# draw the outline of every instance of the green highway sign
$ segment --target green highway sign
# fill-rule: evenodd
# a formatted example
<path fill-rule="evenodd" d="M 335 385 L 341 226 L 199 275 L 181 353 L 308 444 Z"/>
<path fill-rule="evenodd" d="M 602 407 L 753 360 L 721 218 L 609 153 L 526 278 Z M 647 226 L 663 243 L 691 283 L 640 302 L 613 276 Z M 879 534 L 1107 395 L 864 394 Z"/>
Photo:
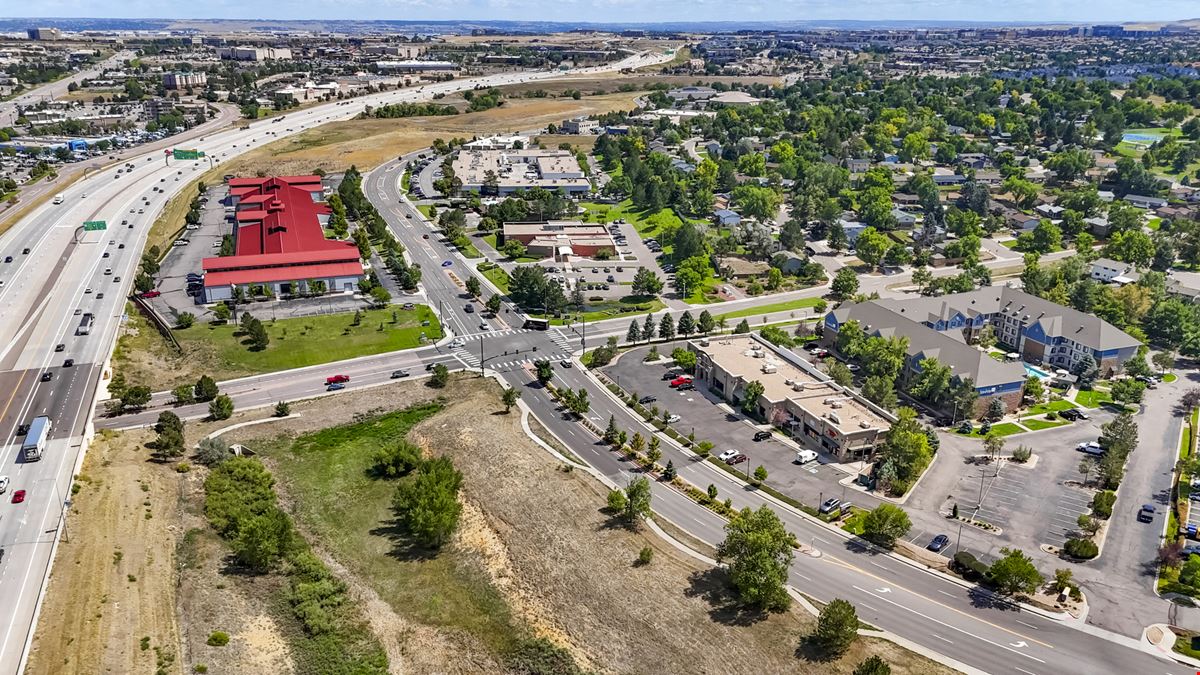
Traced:
<path fill-rule="evenodd" d="M 196 160 L 205 157 L 204 151 L 191 150 L 173 149 L 172 153 L 175 160 Z"/>
<path fill-rule="evenodd" d="M 105 230 L 107 229 L 107 225 L 106 221 L 100 220 L 95 221 L 85 221 L 83 224 L 84 231 L 90 231 Z"/>

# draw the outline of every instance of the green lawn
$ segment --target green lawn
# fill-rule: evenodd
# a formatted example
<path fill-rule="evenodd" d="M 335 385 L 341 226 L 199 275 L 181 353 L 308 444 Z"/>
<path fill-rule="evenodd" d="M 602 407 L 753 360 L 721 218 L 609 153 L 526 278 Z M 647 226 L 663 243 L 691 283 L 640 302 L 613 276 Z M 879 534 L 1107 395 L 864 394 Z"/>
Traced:
<path fill-rule="evenodd" d="M 1176 374 L 1172 373 L 1168 373 L 1163 376 L 1162 381 L 1165 383 L 1170 383 L 1175 382 L 1178 378 Z"/>
<path fill-rule="evenodd" d="M 392 606 L 400 609 L 420 623 L 462 630 L 494 648 L 505 649 L 515 637 L 512 614 L 501 594 L 490 584 L 485 573 L 476 567 L 472 553 L 459 554 L 454 546 L 447 546 L 436 555 L 411 555 L 401 548 L 392 532 L 392 500 L 397 484 L 371 476 L 372 455 L 382 446 L 391 445 L 404 438 L 412 427 L 436 414 L 442 406 L 431 402 L 346 425 L 333 427 L 294 438 L 283 436 L 255 445 L 256 451 L 270 458 L 273 471 L 293 499 L 291 512 L 302 528 Z"/>
<path fill-rule="evenodd" d="M 1073 402 L 1063 399 L 1052 401 L 1045 403 L 1040 403 L 1029 408 L 1025 414 L 1034 415 L 1044 414 L 1050 412 L 1059 412 L 1077 407 Z"/>
<path fill-rule="evenodd" d="M 1058 420 L 1034 419 L 1030 418 L 1021 420 L 1022 425 L 1032 431 L 1058 427 L 1071 423 L 1064 420 Z"/>
<path fill-rule="evenodd" d="M 469 258 L 482 258 L 482 255 L 466 235 L 463 235 L 453 242 L 454 244 L 463 255 Z"/>
<path fill-rule="evenodd" d="M 723 299 L 718 295 L 719 289 L 725 282 L 720 278 L 712 275 L 711 266 L 708 273 L 697 288 L 692 291 L 684 300 L 686 302 L 690 304 L 710 304 L 723 302 Z"/>
<path fill-rule="evenodd" d="M 560 318 L 552 318 L 551 323 L 555 325 L 564 325 L 577 322 L 581 319 L 585 322 L 591 322 L 617 318 L 623 315 L 640 315 L 649 312 L 656 312 L 664 308 L 665 304 L 657 298 L 649 298 L 645 296 L 626 296 L 615 302 L 588 304 L 589 309 L 581 314 L 576 312 L 564 312 L 564 316 Z"/>
<path fill-rule="evenodd" d="M 510 275 L 503 269 L 499 267 L 493 267 L 486 269 L 481 269 L 480 273 L 486 277 L 498 288 L 504 293 L 508 293 L 511 279 Z"/>
<path fill-rule="evenodd" d="M 988 433 L 994 432 L 1001 436 L 1006 436 L 1025 432 L 1022 428 L 1016 424 L 1008 422 L 1004 422 L 992 426 Z M 976 426 L 974 430 L 971 434 L 963 434 L 956 431 L 955 433 L 962 436 L 969 436 L 975 438 L 982 438 L 986 435 L 979 433 L 979 426 Z"/>
<path fill-rule="evenodd" d="M 671 208 L 665 208 L 653 213 L 642 211 L 637 211 L 633 206 L 631 200 L 627 199 L 616 204 L 605 204 L 593 202 L 582 202 L 578 205 L 585 210 L 584 221 L 606 223 L 619 219 L 624 219 L 635 226 L 642 237 L 655 237 L 665 225 L 680 225 L 684 221 Z"/>
<path fill-rule="evenodd" d="M 355 357 L 419 347 L 422 332 L 432 342 L 443 335 L 438 320 L 427 306 L 419 305 L 411 312 L 395 308 L 399 323 L 392 324 L 393 308 L 363 311 L 359 326 L 352 326 L 353 314 L 336 314 L 273 320 L 267 315 L 258 315 L 271 339 L 263 351 L 252 351 L 240 327 L 231 323 L 223 325 L 197 324 L 190 328 L 175 331 L 175 336 L 185 347 L 191 345 L 213 350 L 223 376 L 234 377 L 289 369 L 342 360 Z M 423 320 L 429 321 L 429 326 L 420 325 Z"/>
<path fill-rule="evenodd" d="M 815 307 L 824 301 L 820 298 L 804 298 L 795 300 L 780 302 L 732 311 L 713 318 L 719 320 L 720 318 L 731 319 L 770 313 Z"/>
<path fill-rule="evenodd" d="M 417 205 L 418 210 L 428 219 L 432 216 L 430 216 L 432 205 L 426 204 L 421 204 Z"/>
<path fill-rule="evenodd" d="M 1101 390 L 1086 390 L 1078 392 L 1075 401 L 1081 405 L 1088 408 L 1097 408 L 1104 404 L 1112 402 L 1111 394 L 1107 391 Z"/>
<path fill-rule="evenodd" d="M 1147 227 L 1153 231 L 1156 231 L 1160 229 L 1162 218 L 1155 217 L 1151 218 L 1147 221 Z"/>

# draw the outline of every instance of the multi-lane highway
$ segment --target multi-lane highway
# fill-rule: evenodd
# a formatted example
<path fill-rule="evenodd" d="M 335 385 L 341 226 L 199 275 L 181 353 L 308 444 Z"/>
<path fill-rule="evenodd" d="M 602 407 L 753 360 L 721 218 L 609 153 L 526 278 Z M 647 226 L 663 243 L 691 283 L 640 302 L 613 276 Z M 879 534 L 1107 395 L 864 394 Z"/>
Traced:
<path fill-rule="evenodd" d="M 0 672 L 17 672 L 22 665 L 53 556 L 72 475 L 82 460 L 94 399 L 115 340 L 142 247 L 151 224 L 170 197 L 176 194 L 208 164 L 167 161 L 158 150 L 103 167 L 62 191 L 63 203 L 47 203 L 33 210 L 0 237 L 0 411 L 0 474 L 12 478 L 8 493 L 0 497 L 0 596 L 6 599 L 6 610 L 0 618 Z M 263 122 L 207 134 L 195 146 L 220 161 L 322 123 L 354 117 L 365 106 L 417 100 L 464 89 L 562 77 L 570 72 L 537 71 L 446 82 L 361 97 L 347 105 L 325 104 L 287 114 L 285 122 Z M 27 462 L 20 455 L 19 427 L 42 413 L 52 418 L 53 430 L 42 461 Z M 658 63 L 668 59 L 665 54 L 639 53 L 621 62 L 572 72 L 579 74 Z M 84 313 L 93 313 L 96 322 L 88 335 L 75 335 Z M 82 222 L 106 220 L 105 231 L 82 232 Z M 22 504 L 9 504 L 9 494 L 25 489 L 26 499 Z"/>

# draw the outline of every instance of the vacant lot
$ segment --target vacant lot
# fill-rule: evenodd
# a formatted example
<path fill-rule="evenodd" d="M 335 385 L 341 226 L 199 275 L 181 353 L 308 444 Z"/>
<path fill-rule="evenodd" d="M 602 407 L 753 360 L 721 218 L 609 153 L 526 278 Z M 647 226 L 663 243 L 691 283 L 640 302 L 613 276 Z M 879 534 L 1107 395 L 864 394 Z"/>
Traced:
<path fill-rule="evenodd" d="M 397 322 L 393 323 L 393 309 L 363 311 L 358 325 L 354 326 L 354 314 L 325 315 L 273 320 L 260 314 L 271 341 L 265 350 L 255 351 L 250 348 L 247 336 L 234 324 L 215 326 L 205 323 L 174 332 L 183 352 L 177 351 L 137 312 L 131 310 L 114 354 L 114 369 L 124 374 L 128 382 L 147 385 L 156 391 L 169 389 L 182 383 L 195 382 L 203 373 L 222 380 L 416 347 L 420 345 L 421 332 L 431 341 L 441 338 L 440 324 L 426 305 L 418 305 L 415 310 L 407 311 L 395 308 Z M 430 326 L 421 326 L 422 321 L 429 321 Z"/>
<path fill-rule="evenodd" d="M 847 658 L 831 664 L 805 663 L 794 656 L 798 639 L 812 626 L 812 619 L 798 610 L 746 622 L 725 594 L 723 578 L 650 536 L 614 526 L 603 511 L 604 491 L 590 477 L 566 470 L 522 435 L 518 414 L 503 415 L 495 384 L 470 378 L 455 380 L 444 392 L 444 409 L 425 407 L 362 418 L 352 425 L 308 433 L 303 430 L 352 420 L 320 411 L 320 401 L 295 406 L 302 418 L 279 423 L 290 430 L 282 435 L 275 424 L 238 430 L 236 438 L 266 455 L 294 509 L 297 521 L 323 550 L 385 602 L 395 621 L 436 629 L 435 638 L 424 637 L 434 651 L 454 647 L 454 657 L 438 668 L 488 673 L 507 657 L 514 641 L 527 633 L 543 637 L 570 651 L 581 666 L 603 672 L 849 672 L 867 653 L 882 653 L 896 672 L 945 672 L 886 643 L 862 640 Z M 389 505 L 392 486 L 366 475 L 371 450 L 406 434 L 430 453 L 450 456 L 466 478 L 463 522 L 453 543 L 436 556 L 418 556 L 396 549 Z M 374 390 L 374 400 L 388 401 L 388 409 L 407 406 L 434 393 L 416 382 Z M 431 657 L 416 649 L 408 632 L 383 636 L 388 651 L 411 659 Z M 643 546 L 655 548 L 654 563 L 640 568 L 632 564 Z M 405 663 L 404 671 L 421 671 L 419 664 Z"/>

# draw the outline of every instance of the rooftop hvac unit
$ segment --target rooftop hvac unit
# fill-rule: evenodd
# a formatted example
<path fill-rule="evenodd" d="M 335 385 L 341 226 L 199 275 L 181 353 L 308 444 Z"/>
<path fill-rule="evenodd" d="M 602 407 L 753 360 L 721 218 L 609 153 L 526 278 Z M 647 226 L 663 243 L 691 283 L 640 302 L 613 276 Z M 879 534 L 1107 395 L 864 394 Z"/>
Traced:
<path fill-rule="evenodd" d="M 777 369 L 775 365 L 770 363 L 766 363 L 761 366 L 761 370 L 764 374 L 768 374 L 775 373 Z"/>
<path fill-rule="evenodd" d="M 805 382 L 795 381 L 792 386 L 795 391 L 799 392 L 804 391 L 805 387 Z"/>
<path fill-rule="evenodd" d="M 841 424 L 839 416 L 835 413 L 831 411 L 827 413 L 827 418 L 835 424 L 839 425 Z"/>
<path fill-rule="evenodd" d="M 835 401 L 829 405 L 831 406 L 829 407 L 836 409 L 840 409 L 844 404 L 840 401 Z"/>
<path fill-rule="evenodd" d="M 785 386 L 789 386 L 790 387 L 794 384 L 794 380 L 790 378 L 786 378 L 785 381 Z"/>
<path fill-rule="evenodd" d="M 863 429 L 867 429 L 871 428 L 871 424 L 868 421 L 864 420 L 860 420 L 859 423 L 859 427 Z"/>
<path fill-rule="evenodd" d="M 835 401 L 837 399 L 830 397 L 823 399 L 823 404 L 825 405 L 829 405 Z"/>

